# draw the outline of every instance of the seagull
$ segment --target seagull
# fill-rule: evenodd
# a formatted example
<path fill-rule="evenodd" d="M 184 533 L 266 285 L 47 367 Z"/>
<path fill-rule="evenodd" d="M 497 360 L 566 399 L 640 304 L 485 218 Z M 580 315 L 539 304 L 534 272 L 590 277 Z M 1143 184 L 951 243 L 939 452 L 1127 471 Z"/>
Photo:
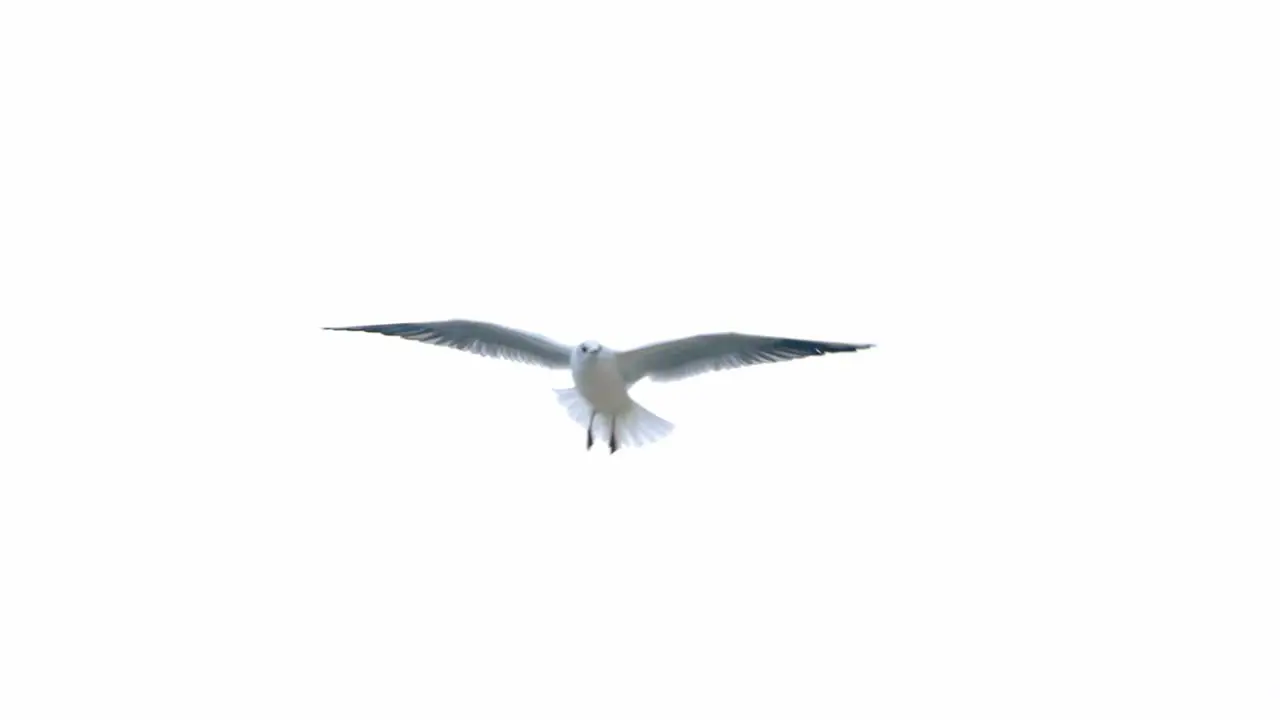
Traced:
<path fill-rule="evenodd" d="M 457 349 L 479 355 L 556 369 L 570 369 L 574 387 L 553 390 L 573 420 L 587 429 L 586 447 L 589 452 L 595 443 L 597 419 L 607 428 L 610 455 L 623 446 L 637 447 L 664 438 L 675 426 L 636 403 L 629 395 L 630 388 L 644 377 L 656 382 L 670 382 L 705 373 L 816 356 L 870 349 L 874 345 L 827 342 L 729 332 L 695 335 L 617 352 L 591 339 L 571 347 L 543 336 L 493 323 L 462 319 L 435 322 L 403 323 L 322 328 L 326 330 L 374 333 Z"/>

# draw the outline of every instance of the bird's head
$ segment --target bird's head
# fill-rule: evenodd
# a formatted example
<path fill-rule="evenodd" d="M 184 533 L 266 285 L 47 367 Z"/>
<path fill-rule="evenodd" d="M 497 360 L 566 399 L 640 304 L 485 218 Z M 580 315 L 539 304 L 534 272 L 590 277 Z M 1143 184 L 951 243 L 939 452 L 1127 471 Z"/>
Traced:
<path fill-rule="evenodd" d="M 583 356 L 589 356 L 597 354 L 602 350 L 601 344 L 593 340 L 589 340 L 581 343 L 574 349 L 576 353 Z"/>

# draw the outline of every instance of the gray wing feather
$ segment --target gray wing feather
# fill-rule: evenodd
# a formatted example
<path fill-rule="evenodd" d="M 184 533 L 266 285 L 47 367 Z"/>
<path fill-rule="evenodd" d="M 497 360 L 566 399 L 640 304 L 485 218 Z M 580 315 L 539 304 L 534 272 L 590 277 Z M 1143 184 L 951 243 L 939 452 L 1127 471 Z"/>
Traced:
<path fill-rule="evenodd" d="M 726 333 L 693 336 L 642 347 L 619 354 L 618 359 L 623 376 L 629 384 L 645 377 L 657 382 L 675 381 L 699 374 L 768 363 L 773 363 L 814 356 L 868 349 L 874 345 L 823 342 L 790 338 Z"/>
<path fill-rule="evenodd" d="M 491 323 L 467 320 L 448 320 L 436 322 L 406 323 L 323 328 L 327 330 L 370 332 L 452 348 L 488 357 L 504 359 L 556 369 L 569 368 L 571 349 L 543 336 Z"/>

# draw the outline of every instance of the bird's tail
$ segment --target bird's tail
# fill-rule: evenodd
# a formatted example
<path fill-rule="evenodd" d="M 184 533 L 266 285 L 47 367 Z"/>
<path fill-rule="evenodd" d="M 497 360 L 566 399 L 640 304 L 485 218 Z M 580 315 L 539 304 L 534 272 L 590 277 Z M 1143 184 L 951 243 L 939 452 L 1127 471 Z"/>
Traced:
<path fill-rule="evenodd" d="M 614 416 L 597 412 L 593 431 L 598 441 L 607 444 L 611 427 L 616 435 L 620 447 L 638 447 L 660 440 L 673 430 L 674 425 L 634 402 L 629 409 Z M 572 420 L 584 428 L 588 427 L 593 409 L 575 388 L 554 389 L 560 402 L 565 407 Z"/>

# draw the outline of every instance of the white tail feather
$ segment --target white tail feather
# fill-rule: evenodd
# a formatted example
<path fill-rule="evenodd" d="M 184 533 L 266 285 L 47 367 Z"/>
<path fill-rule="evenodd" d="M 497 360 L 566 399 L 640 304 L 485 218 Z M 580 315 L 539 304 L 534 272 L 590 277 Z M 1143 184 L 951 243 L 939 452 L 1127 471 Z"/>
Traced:
<path fill-rule="evenodd" d="M 620 447 L 639 447 L 660 440 L 673 430 L 675 425 L 633 402 L 629 409 L 613 417 L 603 413 L 596 413 L 594 431 L 597 439 L 607 444 L 611 423 L 615 432 Z M 574 387 L 564 389 L 555 389 L 558 399 L 573 420 L 583 428 L 587 428 L 591 419 L 592 407 Z"/>

